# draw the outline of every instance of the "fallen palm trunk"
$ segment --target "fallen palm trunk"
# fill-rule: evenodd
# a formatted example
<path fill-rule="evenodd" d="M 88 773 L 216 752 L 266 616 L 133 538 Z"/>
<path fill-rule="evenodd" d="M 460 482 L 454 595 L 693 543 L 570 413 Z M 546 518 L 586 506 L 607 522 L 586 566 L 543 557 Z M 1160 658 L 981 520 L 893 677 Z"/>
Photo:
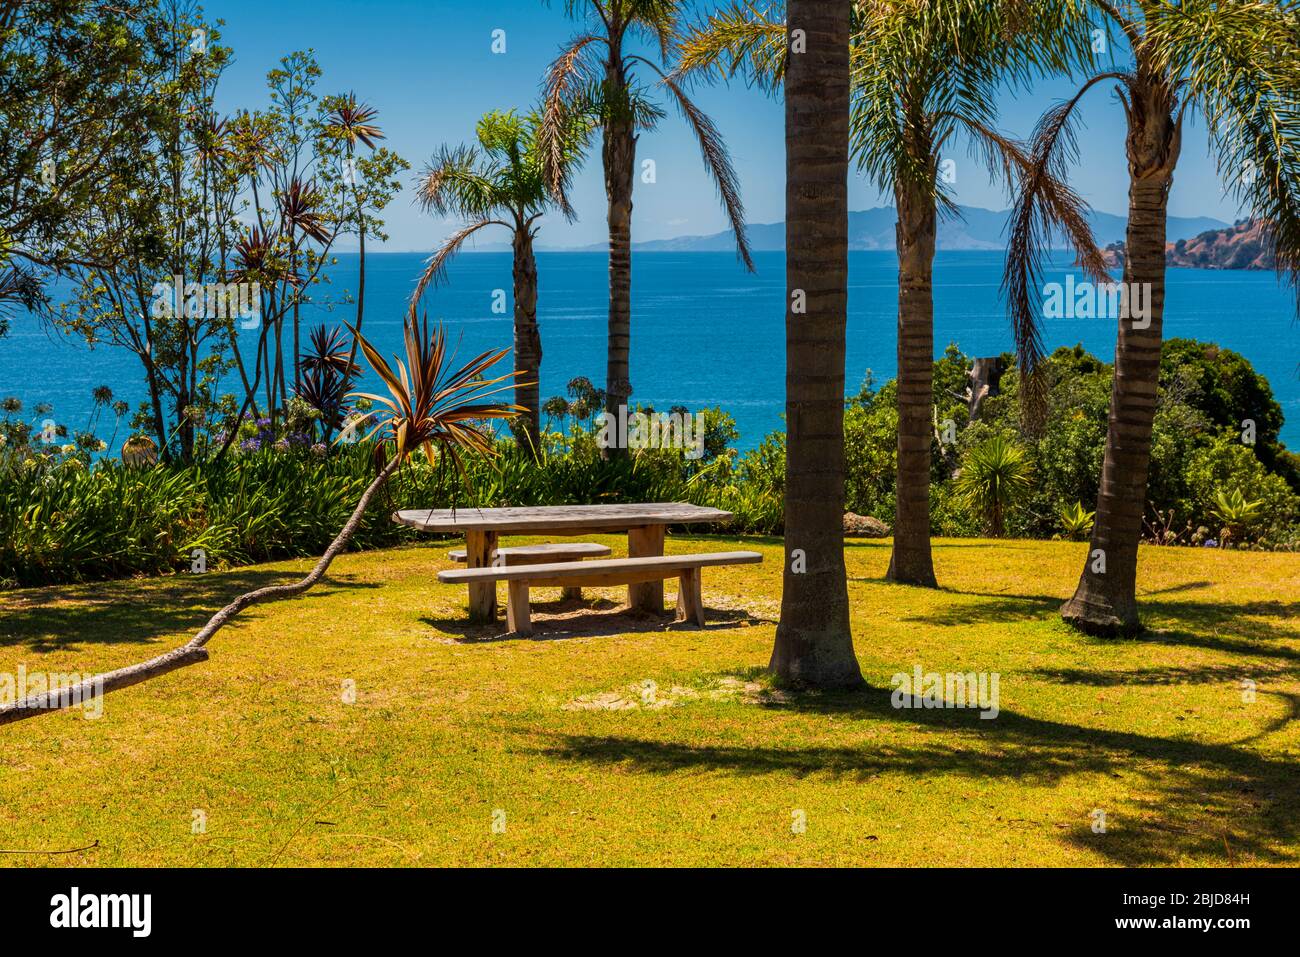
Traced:
<path fill-rule="evenodd" d="M 247 606 L 299 595 L 315 585 L 323 576 L 336 556 L 345 548 L 357 530 L 373 497 L 396 469 L 401 457 L 396 454 L 365 491 L 346 524 L 308 575 L 297 582 L 261 588 L 241 595 L 215 614 L 187 644 L 147 661 L 91 677 L 73 686 L 52 690 L 0 707 L 0 726 L 92 700 L 106 693 L 136 684 L 185 666 L 208 660 L 209 654 L 204 646 L 223 627 Z"/>

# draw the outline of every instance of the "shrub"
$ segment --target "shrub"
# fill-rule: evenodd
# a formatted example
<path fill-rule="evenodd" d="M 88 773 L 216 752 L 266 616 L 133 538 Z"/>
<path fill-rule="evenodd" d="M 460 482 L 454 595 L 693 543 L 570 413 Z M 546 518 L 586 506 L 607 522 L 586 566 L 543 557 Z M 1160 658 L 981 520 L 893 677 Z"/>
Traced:
<path fill-rule="evenodd" d="M 1004 534 L 1006 514 L 1012 508 L 1027 497 L 1033 472 L 1024 450 L 1003 434 L 995 434 L 985 441 L 971 448 L 962 456 L 962 467 L 954 482 L 954 491 L 970 509 L 981 517 L 988 532 L 997 538 Z"/>

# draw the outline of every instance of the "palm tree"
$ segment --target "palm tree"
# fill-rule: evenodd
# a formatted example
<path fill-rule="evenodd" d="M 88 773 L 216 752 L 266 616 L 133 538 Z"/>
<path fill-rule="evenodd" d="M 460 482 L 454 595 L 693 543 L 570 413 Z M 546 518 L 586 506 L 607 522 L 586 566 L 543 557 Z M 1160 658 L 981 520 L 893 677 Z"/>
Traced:
<path fill-rule="evenodd" d="M 996 95 L 1002 83 L 1023 86 L 1042 72 L 1065 70 L 1071 63 L 1089 60 L 1091 39 L 1082 0 L 1053 0 L 1028 4 L 1023 0 L 895 0 L 889 3 L 861 2 L 854 4 L 852 150 L 858 163 L 880 189 L 895 194 L 899 271 L 897 513 L 888 578 L 899 582 L 935 587 L 930 541 L 929 494 L 931 463 L 934 346 L 932 278 L 939 213 L 956 211 L 940 172 L 943 151 L 963 132 L 991 171 L 1011 184 L 1028 169 L 1028 158 L 1018 145 L 994 129 Z M 788 60 L 779 42 L 780 4 L 760 13 L 749 0 L 741 0 L 706 17 L 682 45 L 681 70 L 717 77 L 741 74 L 773 90 Z M 1091 237 L 1080 211 L 1082 204 L 1061 184 L 1053 180 L 1044 185 L 1053 221 Z M 1105 271 L 1100 257 L 1091 264 Z"/>
<path fill-rule="evenodd" d="M 769 668 L 784 679 L 819 688 L 860 686 L 863 681 L 853 647 L 843 546 L 844 456 L 843 425 L 847 303 L 850 0 L 789 0 L 791 30 L 802 30 L 800 52 L 792 55 L 784 74 L 786 161 L 786 358 L 787 445 L 785 495 L 785 563 L 781 614 Z"/>
<path fill-rule="evenodd" d="M 602 127 L 602 157 L 608 206 L 609 254 L 609 304 L 606 397 L 606 410 L 616 417 L 620 406 L 627 406 L 632 390 L 629 367 L 631 310 L 631 224 L 637 133 L 655 127 L 664 114 L 636 73 L 639 67 L 651 72 L 690 125 L 700 145 L 704 165 L 713 178 L 737 242 L 738 254 L 750 271 L 754 271 L 744 229 L 744 215 L 737 179 L 724 143 L 712 120 L 687 97 L 679 79 L 664 70 L 675 41 L 681 0 L 565 0 L 569 16 L 581 15 L 585 29 L 571 40 L 551 66 L 545 79 L 544 116 L 540 134 L 543 167 L 548 187 L 568 216 L 573 214 L 566 193 L 570 180 L 563 159 L 563 132 L 573 116 L 588 118 Z M 638 39 L 657 47 L 659 63 L 628 49 Z M 624 447 L 603 450 L 607 457 L 628 454 Z"/>
<path fill-rule="evenodd" d="M 539 450 L 540 374 L 542 347 L 537 321 L 538 277 L 533 242 L 538 230 L 537 221 L 554 203 L 543 181 L 538 143 L 539 116 L 534 112 L 522 117 L 513 112 L 493 111 L 481 117 L 476 128 L 478 146 L 443 147 L 417 178 L 417 196 L 424 209 L 444 216 L 450 211 L 467 221 L 441 245 L 428 261 L 410 302 L 413 311 L 428 287 L 445 279 L 447 263 L 471 236 L 490 225 L 508 228 L 512 234 L 515 379 L 515 403 L 525 410 L 513 423 L 518 444 Z M 578 165 L 587 139 L 587 126 L 580 121 L 569 122 L 557 144 L 558 161 L 566 172 Z"/>
<path fill-rule="evenodd" d="M 239 596 L 218 612 L 184 645 L 144 662 L 94 676 L 69 689 L 57 689 L 0 707 L 0 725 L 36 717 L 207 659 L 210 639 L 248 606 L 298 596 L 322 580 L 332 561 L 348 547 L 375 496 L 405 460 L 420 450 L 433 462 L 441 453 L 465 476 L 462 458 L 465 453 L 493 455 L 492 437 L 479 426 L 484 421 L 513 418 L 519 409 L 489 400 L 513 374 L 486 379 L 482 375 L 509 351 L 485 352 L 456 370 L 450 367 L 445 332 L 407 313 L 404 331 L 405 361 L 397 361 L 397 371 L 353 328 L 362 351 L 389 391 L 389 396 L 364 395 L 379 404 L 378 422 L 365 439 L 380 438 L 375 444 L 376 476 L 366 488 L 346 523 L 310 572 L 298 582 L 263 587 Z"/>
<path fill-rule="evenodd" d="M 1122 3 L 1093 0 L 1127 40 L 1131 63 L 1092 75 L 1074 96 L 1046 113 L 1033 134 L 1032 174 L 1024 178 L 1013 216 L 1006 285 L 1024 381 L 1036 380 L 1043 364 L 1037 296 L 1047 235 L 1041 220 L 1041 182 L 1051 174 L 1063 175 L 1076 154 L 1072 125 L 1080 99 L 1095 86 L 1113 82 L 1127 119 L 1126 156 L 1130 178 L 1123 288 L 1141 290 L 1149 308 L 1119 318 L 1114 379 L 1103 468 L 1089 552 L 1075 595 L 1062 608 L 1063 619 L 1084 631 L 1104 635 L 1136 633 L 1141 628 L 1136 599 L 1136 569 L 1156 403 L 1163 328 L 1167 202 L 1180 150 L 1182 123 L 1189 108 L 1205 116 L 1213 150 L 1234 194 L 1270 230 L 1279 272 L 1300 290 L 1300 72 L 1299 4 L 1294 0 L 1138 0 Z M 1028 389 L 1031 418 L 1037 418 L 1042 389 Z M 1075 246 L 1089 257 L 1098 251 Z"/>
<path fill-rule="evenodd" d="M 930 484 L 933 432 L 933 267 L 939 214 L 955 212 L 940 166 L 955 134 L 965 134 L 990 171 L 1012 185 L 1028 163 L 1022 150 L 994 128 L 996 97 L 1002 84 L 1024 87 L 1042 72 L 1057 72 L 1091 57 L 1091 36 L 1076 0 L 1026 4 L 1021 0 L 911 0 L 891 5 L 865 5 L 855 42 L 853 135 L 856 160 L 881 191 L 893 190 L 897 215 L 898 300 L 897 379 L 899 414 L 897 462 L 897 513 L 888 579 L 935 588 L 930 538 Z M 1060 183 L 1052 183 L 1053 200 L 1072 231 L 1090 233 L 1078 210 L 1081 204 Z"/>

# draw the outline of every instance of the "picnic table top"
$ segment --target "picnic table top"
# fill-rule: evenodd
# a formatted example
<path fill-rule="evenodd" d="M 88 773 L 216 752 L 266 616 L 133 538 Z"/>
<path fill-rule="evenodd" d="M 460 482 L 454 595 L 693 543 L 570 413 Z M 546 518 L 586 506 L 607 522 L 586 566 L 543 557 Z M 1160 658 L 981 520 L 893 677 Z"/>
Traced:
<path fill-rule="evenodd" d="M 395 522 L 432 532 L 454 532 L 472 530 L 505 533 L 616 531 L 651 525 L 725 523 L 732 519 L 733 513 L 686 503 L 646 503 L 642 504 L 624 504 L 442 509 L 397 511 L 392 517 Z"/>

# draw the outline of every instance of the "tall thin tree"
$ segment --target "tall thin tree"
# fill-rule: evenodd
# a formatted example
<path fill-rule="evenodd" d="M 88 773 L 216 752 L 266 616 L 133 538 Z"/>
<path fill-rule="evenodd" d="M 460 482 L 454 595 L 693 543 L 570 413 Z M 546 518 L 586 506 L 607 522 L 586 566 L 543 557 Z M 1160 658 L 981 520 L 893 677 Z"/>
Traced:
<path fill-rule="evenodd" d="M 638 68 L 649 72 L 686 119 L 699 143 L 704 164 L 714 181 L 737 242 L 738 253 L 748 270 L 754 270 L 744 230 L 744 214 L 737 178 L 723 140 L 713 121 L 688 98 L 679 78 L 669 72 L 668 60 L 676 40 L 681 0 L 566 0 L 566 13 L 583 20 L 585 29 L 571 40 L 551 66 L 544 82 L 544 118 L 540 133 L 546 182 L 566 213 L 573 213 L 566 194 L 570 178 L 562 162 L 564 132 L 571 116 L 587 116 L 602 128 L 602 157 L 608 206 L 609 256 L 609 309 L 606 389 L 607 413 L 617 416 L 620 406 L 627 406 L 632 392 L 629 363 L 631 336 L 631 226 L 638 132 L 654 128 L 665 113 L 652 99 L 652 89 L 637 76 Z M 655 49 L 659 62 L 635 51 L 637 40 Z M 603 450 L 607 456 L 627 455 L 627 448 L 616 447 Z"/>
<path fill-rule="evenodd" d="M 949 188 L 957 162 L 946 155 L 958 135 L 965 136 L 992 176 L 1002 178 L 1010 189 L 1028 164 L 1024 151 L 995 128 L 999 87 L 1025 88 L 1044 72 L 1060 72 L 1091 58 L 1091 36 L 1081 0 L 901 0 L 890 4 L 863 4 L 854 45 L 853 148 L 859 165 L 882 191 L 893 191 L 897 216 L 896 243 L 899 268 L 897 328 L 898 395 L 897 508 L 888 578 L 904 583 L 936 587 L 930 539 L 930 484 L 934 430 L 932 425 L 934 342 L 933 274 L 939 216 L 959 214 Z M 1057 217 L 1091 244 L 1091 234 L 1076 198 L 1061 183 L 1047 184 Z M 1089 263 L 1099 275 L 1105 269 L 1099 256 Z"/>
<path fill-rule="evenodd" d="M 1031 5 L 1025 0 L 895 0 L 889 3 L 855 2 L 852 28 L 853 98 L 851 141 L 853 156 L 882 192 L 893 193 L 897 212 L 896 241 L 899 265 L 897 354 L 899 412 L 896 522 L 888 577 L 899 582 L 935 586 L 930 540 L 929 495 L 932 451 L 933 363 L 933 269 L 939 216 L 956 214 L 942 160 L 957 135 L 964 134 L 991 172 L 1011 184 L 1030 164 L 1022 148 L 994 129 L 996 96 L 1000 85 L 1026 86 L 1034 77 L 1090 58 L 1091 48 L 1084 0 L 1045 0 Z M 680 70 L 717 78 L 739 74 L 775 92 L 788 59 L 778 37 L 784 5 L 774 4 L 761 11 L 746 0 L 740 0 L 706 15 L 681 43 Z M 1045 185 L 1052 216 L 1072 230 L 1087 230 L 1078 199 L 1054 179 Z"/>
<path fill-rule="evenodd" d="M 445 280 L 447 264 L 469 238 L 488 226 L 501 226 L 511 231 L 513 258 L 513 288 L 515 404 L 525 410 L 511 422 L 518 444 L 535 452 L 540 449 L 539 413 L 542 346 L 537 320 L 538 276 L 534 247 L 540 217 L 554 204 L 542 178 L 538 138 L 540 118 L 536 112 L 521 116 L 512 111 L 493 111 L 481 117 L 476 128 L 478 146 L 442 147 L 417 180 L 417 198 L 425 209 L 443 215 L 451 212 L 465 220 L 427 262 L 411 300 L 412 312 L 429 286 Z M 566 177 L 581 160 L 589 127 L 580 117 L 567 122 L 557 145 Z"/>
<path fill-rule="evenodd" d="M 1043 182 L 1066 174 L 1077 153 L 1072 124 L 1080 100 L 1093 87 L 1113 82 L 1127 121 L 1125 152 L 1129 173 L 1129 206 L 1122 282 L 1132 304 L 1118 319 L 1115 370 L 1103 467 L 1090 547 L 1075 595 L 1062 607 L 1062 618 L 1082 630 L 1103 635 L 1133 633 L 1141 629 L 1136 594 L 1136 576 L 1158 386 L 1164 320 L 1167 204 L 1182 143 L 1182 124 L 1188 109 L 1203 114 L 1222 177 L 1241 203 L 1268 226 L 1279 272 L 1300 292 L 1300 13 L 1297 0 L 1131 0 L 1124 4 L 1093 0 L 1126 39 L 1130 64 L 1092 75 L 1072 98 L 1051 109 L 1037 125 L 1032 148 L 1033 173 L 1025 178 L 1013 215 L 1006 285 L 1024 381 L 1037 382 L 1044 361 L 1040 325 L 1041 266 L 1051 233 L 1043 217 Z M 1027 414 L 1036 419 L 1042 388 L 1028 388 Z M 1098 251 L 1093 247 L 1079 250 L 1090 257 Z"/>
<path fill-rule="evenodd" d="M 817 688 L 852 687 L 864 683 L 853 647 L 843 547 L 844 443 L 843 431 L 847 296 L 850 0 L 789 0 L 789 55 L 785 78 L 786 210 L 786 400 L 787 434 L 785 506 L 785 560 L 781 614 L 769 668 L 783 678 Z"/>

